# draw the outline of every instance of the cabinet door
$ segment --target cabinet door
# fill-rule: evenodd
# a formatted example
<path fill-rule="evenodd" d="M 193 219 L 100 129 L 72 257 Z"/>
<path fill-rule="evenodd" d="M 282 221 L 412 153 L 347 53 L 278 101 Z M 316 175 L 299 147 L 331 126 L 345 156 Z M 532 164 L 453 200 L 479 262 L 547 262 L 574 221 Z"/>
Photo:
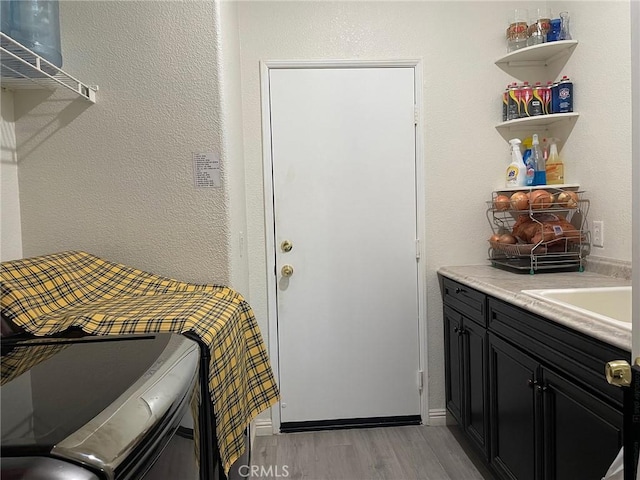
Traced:
<path fill-rule="evenodd" d="M 445 358 L 445 386 L 446 404 L 447 408 L 461 426 L 463 423 L 462 418 L 463 408 L 462 396 L 463 392 L 462 357 L 462 340 L 461 336 L 462 326 L 462 316 L 453 310 L 445 306 L 444 311 Z"/>
<path fill-rule="evenodd" d="M 544 408 L 545 480 L 601 480 L 622 446 L 622 413 L 567 379 L 544 368 L 543 372 Z"/>
<path fill-rule="evenodd" d="M 540 430 L 537 424 L 541 407 L 536 388 L 538 363 L 531 358 L 489 332 L 489 359 L 491 426 L 491 463 L 502 478 L 512 480 L 541 480 L 540 450 L 541 446 Z"/>
<path fill-rule="evenodd" d="M 484 453 L 484 457 L 488 458 L 487 430 L 488 426 L 488 393 L 487 368 L 486 330 L 468 319 L 463 320 L 463 358 L 464 396 L 464 427 L 470 437 Z"/>

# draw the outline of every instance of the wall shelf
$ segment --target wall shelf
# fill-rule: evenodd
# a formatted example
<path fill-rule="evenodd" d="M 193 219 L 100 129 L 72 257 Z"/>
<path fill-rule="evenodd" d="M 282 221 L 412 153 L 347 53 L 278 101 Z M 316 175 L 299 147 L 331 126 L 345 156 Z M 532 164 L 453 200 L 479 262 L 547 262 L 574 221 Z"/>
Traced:
<path fill-rule="evenodd" d="M 496 60 L 495 64 L 504 70 L 514 67 L 546 67 L 563 57 L 568 57 L 578 44 L 578 40 L 564 40 L 562 41 L 549 42 L 520 49 L 503 56 Z"/>
<path fill-rule="evenodd" d="M 0 33 L 0 45 L 1 83 L 2 87 L 13 90 L 36 89 L 54 90 L 62 87 L 72 91 L 80 97 L 92 103 L 96 103 L 96 93 L 99 87 L 88 85 L 78 80 L 22 45 L 3 33 Z"/>
<path fill-rule="evenodd" d="M 496 188 L 494 191 L 495 194 L 503 194 L 506 192 L 526 191 L 531 191 L 540 189 L 549 190 L 555 193 L 558 193 L 558 191 L 578 191 L 580 187 L 579 184 L 570 183 L 572 184 L 560 184 L 550 185 L 552 184 L 533 186 L 519 186 Z"/>
<path fill-rule="evenodd" d="M 520 131 L 524 129 L 537 128 L 541 128 L 545 130 L 552 125 L 562 122 L 575 123 L 580 114 L 576 112 L 571 112 L 567 113 L 561 113 L 545 115 L 541 115 L 530 117 L 516 119 L 502 122 L 495 126 L 496 129 L 500 131 L 504 130 L 509 131 Z"/>
<path fill-rule="evenodd" d="M 547 137 L 553 137 L 557 139 L 558 150 L 562 150 L 565 142 L 570 135 L 574 127 L 579 116 L 578 112 L 571 112 L 567 113 L 561 113 L 522 118 L 503 122 L 494 127 L 507 142 L 514 137 L 526 137 L 536 133 L 541 134 Z"/>

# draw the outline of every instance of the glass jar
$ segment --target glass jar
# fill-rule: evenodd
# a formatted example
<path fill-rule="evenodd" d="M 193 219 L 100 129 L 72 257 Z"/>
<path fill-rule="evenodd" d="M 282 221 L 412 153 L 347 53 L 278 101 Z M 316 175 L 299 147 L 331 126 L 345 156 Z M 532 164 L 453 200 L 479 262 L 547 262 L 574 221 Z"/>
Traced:
<path fill-rule="evenodd" d="M 528 32 L 528 27 L 527 23 L 528 19 L 528 9 L 516 9 L 511 11 L 508 16 L 508 27 L 506 31 L 507 51 L 511 52 L 527 46 Z"/>
<path fill-rule="evenodd" d="M 571 40 L 572 38 L 570 31 L 570 26 L 569 24 L 570 20 L 569 13 L 565 11 L 560 13 L 560 29 L 559 40 Z"/>
<path fill-rule="evenodd" d="M 530 22 L 528 29 L 528 41 L 527 43 L 529 46 L 547 42 L 547 34 L 550 28 L 550 21 L 551 14 L 549 8 L 546 7 L 536 8 L 535 13 Z"/>

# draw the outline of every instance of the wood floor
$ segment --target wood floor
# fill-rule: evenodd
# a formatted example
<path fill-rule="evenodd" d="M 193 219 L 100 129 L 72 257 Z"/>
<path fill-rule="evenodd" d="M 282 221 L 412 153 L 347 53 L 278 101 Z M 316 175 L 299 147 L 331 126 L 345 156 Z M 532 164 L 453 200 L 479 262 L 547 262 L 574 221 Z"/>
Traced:
<path fill-rule="evenodd" d="M 316 480 L 495 480 L 469 448 L 470 458 L 459 444 L 467 442 L 461 435 L 458 427 L 407 426 L 403 427 L 339 430 L 286 434 L 256 437 L 251 455 L 252 471 L 242 461 L 235 465 L 229 475 L 229 480 L 251 479 Z M 193 441 L 175 435 L 166 450 L 145 478 L 156 480 L 197 480 L 199 476 L 195 461 Z"/>
<path fill-rule="evenodd" d="M 256 437 L 251 460 L 254 467 L 253 478 L 276 478 L 322 480 L 367 480 L 371 479 L 388 480 L 493 480 L 492 476 L 480 463 L 472 452 L 470 458 L 461 447 L 458 440 L 464 443 L 457 427 L 406 426 L 381 428 L 338 430 L 286 434 Z"/>

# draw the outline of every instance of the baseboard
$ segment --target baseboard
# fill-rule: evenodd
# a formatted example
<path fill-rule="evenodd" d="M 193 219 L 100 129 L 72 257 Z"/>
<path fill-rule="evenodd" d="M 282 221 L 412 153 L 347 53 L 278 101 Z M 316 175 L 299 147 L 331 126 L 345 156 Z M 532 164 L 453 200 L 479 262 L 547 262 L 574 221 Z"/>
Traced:
<path fill-rule="evenodd" d="M 256 436 L 268 436 L 273 435 L 273 427 L 271 419 L 259 419 L 259 418 L 254 421 L 255 422 L 254 429 Z"/>
<path fill-rule="evenodd" d="M 249 428 L 249 442 L 251 451 L 253 451 L 255 441 L 256 433 L 256 428 L 255 423 L 256 423 L 255 419 L 250 423 Z"/>
<path fill-rule="evenodd" d="M 429 409 L 428 414 L 427 425 L 432 426 L 444 426 L 447 424 L 447 420 L 446 409 L 442 408 L 443 409 Z"/>
<path fill-rule="evenodd" d="M 252 434 L 256 436 L 268 436 L 273 435 L 273 425 L 271 419 L 259 419 L 254 420 L 252 428 Z M 428 412 L 428 416 L 426 424 L 432 426 L 445 426 L 447 423 L 446 409 L 442 408 L 443 409 L 430 409 Z"/>

